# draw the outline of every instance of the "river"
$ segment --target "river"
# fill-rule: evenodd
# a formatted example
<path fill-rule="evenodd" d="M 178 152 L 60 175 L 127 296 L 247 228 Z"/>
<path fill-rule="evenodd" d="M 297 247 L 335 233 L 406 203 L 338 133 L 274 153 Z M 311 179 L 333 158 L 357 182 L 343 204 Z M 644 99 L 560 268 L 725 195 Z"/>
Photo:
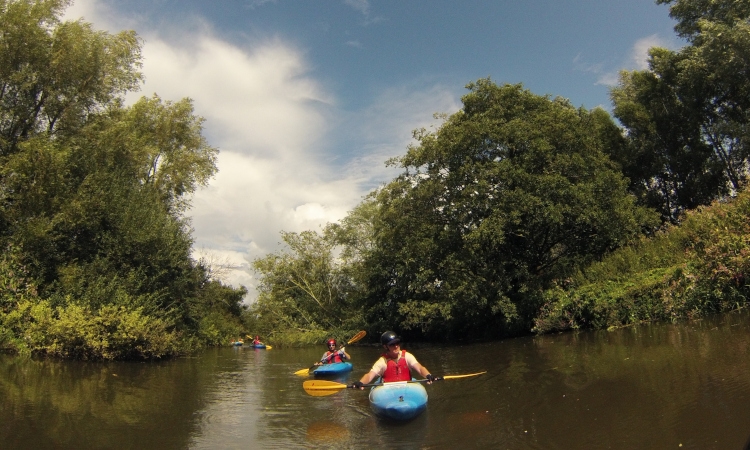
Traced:
<path fill-rule="evenodd" d="M 488 371 L 479 377 L 439 381 L 426 388 L 430 397 L 427 410 L 411 422 L 396 423 L 374 417 L 365 392 L 346 389 L 327 397 L 309 397 L 301 386 L 305 378 L 292 374 L 318 360 L 325 347 L 260 350 L 230 347 L 206 351 L 192 357 L 149 363 L 120 362 L 108 363 L 47 361 L 0 354 L 0 449 L 373 449 L 742 449 L 750 437 L 750 315 L 744 311 L 681 324 L 652 324 L 609 331 L 591 331 L 512 339 L 489 343 L 441 346 L 403 343 L 434 375 L 454 375 Z M 378 356 L 378 347 L 371 345 L 349 345 L 354 370 L 344 383 L 358 379 Z"/>

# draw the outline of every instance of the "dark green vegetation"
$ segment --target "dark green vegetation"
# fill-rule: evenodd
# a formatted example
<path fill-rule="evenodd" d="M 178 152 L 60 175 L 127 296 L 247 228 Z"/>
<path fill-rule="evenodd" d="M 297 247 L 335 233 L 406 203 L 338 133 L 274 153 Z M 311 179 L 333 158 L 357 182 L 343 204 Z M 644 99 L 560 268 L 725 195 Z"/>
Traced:
<path fill-rule="evenodd" d="M 331 331 L 342 338 L 361 327 L 374 336 L 389 328 L 421 339 L 482 339 L 584 327 L 609 327 L 654 320 L 675 320 L 746 307 L 749 239 L 747 182 L 750 140 L 750 3 L 730 0 L 656 0 L 670 6 L 670 15 L 677 21 L 676 32 L 687 44 L 679 51 L 651 48 L 648 71 L 622 72 L 619 85 L 612 89 L 613 111 L 622 128 L 602 109 L 575 108 L 567 100 L 532 94 L 519 85 L 497 85 L 485 78 L 469 85 L 461 110 L 447 117 L 437 131 L 415 130 L 416 145 L 391 163 L 403 169 L 403 174 L 369 195 L 346 219 L 319 232 L 283 233 L 289 251 L 267 256 L 254 264 L 262 279 L 258 299 L 249 312 L 254 326 L 268 336 L 291 343 L 320 341 Z"/>
<path fill-rule="evenodd" d="M 212 278 L 209 266 L 192 260 L 190 228 L 184 216 L 190 194 L 214 175 L 217 150 L 209 146 L 201 134 L 202 119 L 194 115 L 190 99 L 170 103 L 157 97 L 143 98 L 130 107 L 123 106 L 122 96 L 140 83 L 140 43 L 133 31 L 113 34 L 94 30 L 85 21 L 60 23 L 59 18 L 68 0 L 0 0 L 0 253 L 0 350 L 92 359 L 153 358 L 179 354 L 208 345 L 216 345 L 241 332 L 241 302 L 246 290 L 231 288 Z"/>
<path fill-rule="evenodd" d="M 113 34 L 94 30 L 85 22 L 59 22 L 66 0 L 0 0 L 0 350 L 92 359 L 159 358 L 219 344 L 250 330 L 280 344 L 318 343 L 330 335 L 345 341 L 362 328 L 374 339 L 386 328 L 421 339 L 483 339 L 585 327 L 611 327 L 652 320 L 674 320 L 745 307 L 748 293 L 748 174 L 750 107 L 750 5 L 730 0 L 656 0 L 668 6 L 686 45 L 678 51 L 651 48 L 649 70 L 625 72 L 612 92 L 614 119 L 604 110 L 575 107 L 565 99 L 536 95 L 518 85 L 498 85 L 485 78 L 468 85 L 461 110 L 447 117 L 437 131 L 415 130 L 416 144 L 389 163 L 402 169 L 402 174 L 366 197 L 345 219 L 318 232 L 281 233 L 289 249 L 254 261 L 260 277 L 258 301 L 246 312 L 240 303 L 246 291 L 221 284 L 206 263 L 191 259 L 192 238 L 185 214 L 191 193 L 214 175 L 217 151 L 202 138 L 202 119 L 194 114 L 190 99 L 170 103 L 155 96 L 125 107 L 122 96 L 140 85 L 140 42 L 133 32 Z"/>

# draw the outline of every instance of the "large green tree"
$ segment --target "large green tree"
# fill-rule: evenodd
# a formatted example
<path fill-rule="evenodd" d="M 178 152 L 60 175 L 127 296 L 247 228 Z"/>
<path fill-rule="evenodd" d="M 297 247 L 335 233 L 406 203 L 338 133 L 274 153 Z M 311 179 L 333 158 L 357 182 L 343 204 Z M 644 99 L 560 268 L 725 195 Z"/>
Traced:
<path fill-rule="evenodd" d="M 203 119 L 195 114 L 189 98 L 174 102 L 144 97 L 131 106 L 124 106 L 123 94 L 139 86 L 140 42 L 134 32 L 110 33 L 95 30 L 84 21 L 60 22 L 60 15 L 69 2 L 60 0 L 0 0 L 0 250 L 13 254 L 0 277 L 15 277 L 20 266 L 35 295 L 23 301 L 6 295 L 0 309 L 0 348 L 29 344 L 38 351 L 69 356 L 103 357 L 156 356 L 197 345 L 218 343 L 237 335 L 244 289 L 233 289 L 212 278 L 207 268 L 191 258 L 190 223 L 184 215 L 191 194 L 215 174 L 217 150 L 209 145 L 202 135 Z M 114 336 L 137 336 L 131 326 L 148 328 L 149 339 L 167 336 L 147 351 L 148 345 L 133 341 L 121 342 L 115 352 L 105 344 Z M 65 323 L 64 332 L 52 331 L 59 323 Z M 130 317 L 130 323 L 118 322 L 118 317 Z M 30 341 L 19 336 L 39 336 Z M 3 336 L 16 344 L 3 343 Z"/>
<path fill-rule="evenodd" d="M 0 157 L 15 152 L 20 141 L 41 133 L 53 135 L 74 133 L 85 121 L 88 116 L 101 110 L 118 96 L 137 87 L 141 79 L 139 70 L 141 63 L 140 44 L 134 31 L 124 31 L 115 35 L 93 29 L 91 24 L 81 21 L 61 23 L 59 17 L 72 0 L 0 0 Z"/>
<path fill-rule="evenodd" d="M 259 275 L 258 296 L 249 313 L 257 319 L 258 331 L 267 336 L 272 335 L 279 341 L 318 342 L 332 333 L 351 334 L 362 325 L 361 316 L 355 303 L 354 284 L 346 263 L 336 257 L 336 242 L 330 233 L 319 234 L 313 231 L 307 231 L 300 233 L 282 232 L 282 238 L 287 248 L 280 252 L 270 254 L 254 261 L 253 266 Z"/>
<path fill-rule="evenodd" d="M 629 151 L 611 154 L 631 182 L 631 187 L 644 203 L 659 210 L 664 221 L 676 222 L 683 211 L 707 204 L 720 196 L 737 192 L 746 185 L 750 153 L 748 127 L 750 120 L 750 7 L 747 2 L 730 0 L 657 0 L 657 4 L 670 4 L 670 16 L 677 20 L 676 31 L 688 44 L 677 52 L 655 47 L 649 51 L 649 70 L 623 72 L 618 86 L 611 91 L 615 115 L 625 127 L 632 146 Z"/>
<path fill-rule="evenodd" d="M 409 147 L 407 154 L 396 161 L 405 172 L 377 194 L 378 210 L 374 223 L 374 245 L 367 258 L 369 276 L 365 304 L 369 321 L 376 329 L 394 326 L 431 336 L 495 336 L 528 331 L 539 306 L 537 293 L 555 280 L 563 279 L 579 267 L 628 242 L 654 224 L 654 214 L 634 204 L 635 198 L 626 192 L 627 182 L 606 155 L 606 146 L 623 144 L 620 136 L 607 112 L 573 107 L 567 100 L 535 95 L 518 85 L 497 85 L 485 78 L 467 86 L 470 92 L 463 97 L 463 109 L 449 117 L 436 132 L 415 131 L 419 145 Z"/>

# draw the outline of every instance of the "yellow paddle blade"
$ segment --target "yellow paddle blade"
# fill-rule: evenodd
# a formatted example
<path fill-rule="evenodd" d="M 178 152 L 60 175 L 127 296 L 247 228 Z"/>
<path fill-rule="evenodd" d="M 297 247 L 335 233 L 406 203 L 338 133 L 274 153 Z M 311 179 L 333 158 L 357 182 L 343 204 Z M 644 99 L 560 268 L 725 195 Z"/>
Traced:
<path fill-rule="evenodd" d="M 347 344 L 351 344 L 356 342 L 360 340 L 367 335 L 366 331 L 363 330 L 359 332 L 347 342 Z"/>
<path fill-rule="evenodd" d="M 477 376 L 488 372 L 484 371 L 482 372 L 477 373 L 462 375 L 449 375 L 441 377 L 439 378 L 447 380 L 450 379 L 454 379 L 470 377 Z"/>
<path fill-rule="evenodd" d="M 266 348 L 268 350 L 272 349 L 273 347 L 270 345 L 266 345 L 265 349 Z"/>
<path fill-rule="evenodd" d="M 299 370 L 293 373 L 296 375 L 303 376 L 305 376 L 309 375 L 309 369 L 307 368 Z"/>
<path fill-rule="evenodd" d="M 303 388 L 310 396 L 326 396 L 334 394 L 345 388 L 349 387 L 345 384 L 323 380 L 308 380 L 303 383 Z"/>

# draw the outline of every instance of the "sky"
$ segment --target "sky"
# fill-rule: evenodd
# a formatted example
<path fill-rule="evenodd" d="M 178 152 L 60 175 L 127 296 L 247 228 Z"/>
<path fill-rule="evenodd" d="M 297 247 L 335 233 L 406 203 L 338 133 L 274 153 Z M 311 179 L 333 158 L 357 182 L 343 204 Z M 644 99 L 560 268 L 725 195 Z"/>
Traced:
<path fill-rule="evenodd" d="M 435 129 L 441 124 L 434 114 L 458 112 L 468 83 L 489 77 L 496 83 L 521 83 L 534 94 L 567 97 L 575 106 L 611 108 L 609 89 L 616 84 L 619 70 L 645 69 L 648 47 L 680 48 L 666 5 L 656 5 L 654 0 L 439 0 L 78 0 L 64 12 L 66 21 L 82 19 L 105 31 L 135 30 L 142 40 L 144 82 L 139 92 L 128 94 L 128 102 L 156 94 L 165 100 L 193 99 L 195 114 L 205 118 L 203 134 L 219 152 L 218 171 L 207 187 L 195 192 L 188 215 L 193 229 L 194 254 L 221 268 L 223 282 L 248 288 L 248 303 L 256 298 L 257 275 L 252 268 L 252 261 L 282 249 L 280 232 L 320 231 L 326 223 L 339 221 L 370 192 L 399 174 L 399 170 L 385 165 L 387 159 L 403 155 L 413 140 L 412 131 L 419 128 Z"/>

